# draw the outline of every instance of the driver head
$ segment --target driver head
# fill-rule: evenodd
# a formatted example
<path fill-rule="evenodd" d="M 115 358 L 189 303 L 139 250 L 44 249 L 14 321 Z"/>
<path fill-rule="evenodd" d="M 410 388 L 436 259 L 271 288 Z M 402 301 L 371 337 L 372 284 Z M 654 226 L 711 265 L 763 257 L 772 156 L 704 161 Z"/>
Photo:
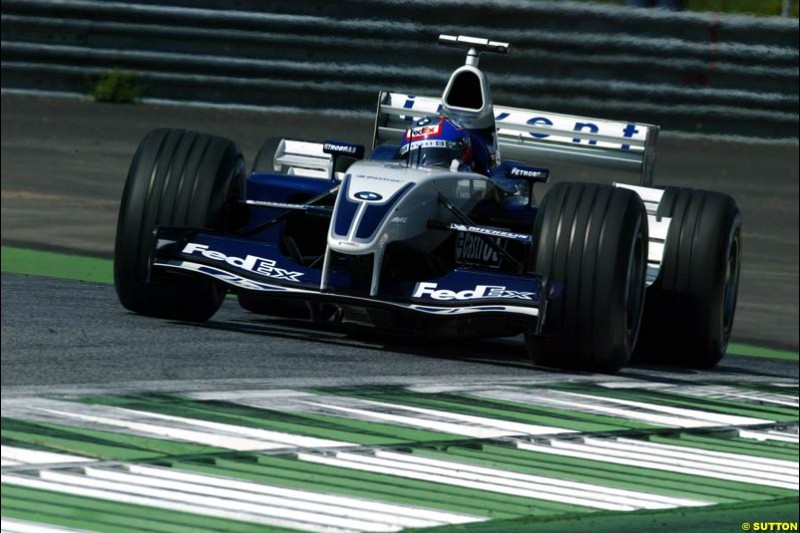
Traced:
<path fill-rule="evenodd" d="M 471 146 L 469 132 L 451 121 L 443 117 L 432 118 L 424 117 L 415 123 L 413 127 L 407 130 L 403 138 L 399 154 L 400 158 L 407 160 L 409 165 L 413 167 L 427 167 L 438 166 L 450 169 L 453 161 L 457 159 L 459 169 L 466 170 L 471 166 Z"/>

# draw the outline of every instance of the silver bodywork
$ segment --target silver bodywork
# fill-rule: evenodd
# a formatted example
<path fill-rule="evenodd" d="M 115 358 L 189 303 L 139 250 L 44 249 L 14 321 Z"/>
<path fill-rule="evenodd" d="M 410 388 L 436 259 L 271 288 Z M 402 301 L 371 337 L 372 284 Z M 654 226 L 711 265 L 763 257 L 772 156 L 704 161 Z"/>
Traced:
<path fill-rule="evenodd" d="M 399 144 L 404 133 L 419 117 L 440 115 L 453 119 L 470 129 L 489 131 L 492 139 L 489 148 L 493 166 L 499 164 L 502 157 L 534 165 L 546 165 L 556 160 L 639 172 L 640 186 L 616 185 L 634 190 L 643 200 L 648 212 L 649 236 L 647 281 L 650 285 L 658 278 L 670 219 L 656 216 L 663 191 L 651 187 L 659 127 L 649 124 L 615 121 L 494 105 L 486 75 L 477 67 L 480 52 L 508 53 L 508 44 L 464 37 L 440 36 L 440 44 L 468 49 L 466 64 L 453 72 L 441 98 L 416 96 L 391 92 L 380 92 L 376 115 L 373 148 L 384 143 Z M 323 152 L 321 143 L 286 140 L 279 145 L 274 158 L 275 171 L 324 179 L 339 178 L 342 182 L 328 234 L 320 289 L 325 289 L 331 253 L 358 255 L 373 254 L 373 277 L 371 295 L 377 294 L 379 273 L 387 243 L 403 240 L 424 251 L 434 248 L 448 234 L 428 231 L 428 220 L 450 221 L 452 217 L 437 201 L 440 193 L 456 207 L 467 212 L 494 188 L 491 179 L 479 173 L 452 172 L 436 168 L 408 168 L 403 161 L 358 161 L 344 174 L 334 175 L 333 157 Z M 457 105 L 451 97 L 460 76 L 472 77 L 477 88 L 474 107 Z M 382 207 L 385 211 L 376 225 L 375 219 Z"/>
<path fill-rule="evenodd" d="M 447 212 L 436 200 L 440 192 L 453 204 L 461 210 L 469 211 L 480 200 L 491 187 L 489 178 L 472 173 L 452 172 L 437 168 L 407 168 L 400 164 L 362 161 L 351 165 L 346 177 L 347 190 L 341 190 L 348 200 L 359 204 L 355 216 L 347 223 L 348 229 L 346 234 L 339 234 L 336 230 L 343 215 L 340 209 L 335 209 L 328 237 L 328 245 L 334 251 L 353 254 L 377 253 L 388 241 L 411 240 L 428 234 L 427 222 L 432 219 L 443 220 L 449 217 Z M 380 226 L 367 238 L 357 238 L 357 231 L 363 221 L 364 214 L 369 206 L 385 206 L 392 204 Z M 381 196 L 380 200 L 360 200 L 357 195 L 365 191 Z M 438 242 L 432 242 L 424 248 L 433 248 Z M 437 238 L 443 240 L 444 235 Z"/>
<path fill-rule="evenodd" d="M 328 246 L 323 266 L 322 289 L 326 288 L 327 271 L 331 252 L 355 255 L 373 254 L 373 280 L 369 294 L 376 295 L 378 291 L 378 276 L 387 244 L 397 241 L 404 241 L 422 251 L 432 250 L 448 236 L 443 232 L 430 232 L 427 225 L 430 220 L 448 221 L 452 215 L 436 201 L 440 193 L 459 210 L 469 211 L 494 187 L 488 178 L 474 173 L 454 172 L 439 168 L 409 168 L 402 162 L 359 161 L 353 164 L 345 176 L 336 204 L 327 239 Z M 368 215 L 372 217 L 372 221 L 366 220 Z"/>

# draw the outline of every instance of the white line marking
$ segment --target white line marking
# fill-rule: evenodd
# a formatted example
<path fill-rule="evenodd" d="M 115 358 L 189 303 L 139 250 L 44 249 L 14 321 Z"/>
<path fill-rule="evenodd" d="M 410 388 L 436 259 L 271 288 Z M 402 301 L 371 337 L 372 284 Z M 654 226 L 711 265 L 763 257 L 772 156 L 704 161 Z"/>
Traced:
<path fill-rule="evenodd" d="M 738 473 L 754 475 L 773 473 L 781 477 L 786 474 L 791 478 L 791 471 L 795 470 L 794 477 L 797 477 L 797 465 L 785 462 L 781 465 L 757 464 L 751 462 L 749 456 L 741 456 L 735 459 L 694 453 L 689 447 L 683 450 L 671 450 L 655 447 L 641 446 L 637 443 L 621 442 L 609 439 L 584 438 L 583 441 L 586 446 L 605 449 L 610 454 L 620 453 L 620 456 L 626 456 L 630 451 L 631 456 L 636 455 L 649 456 L 650 460 L 678 465 L 701 464 L 706 465 L 706 468 L 723 472 Z M 561 444 L 552 443 L 560 447 Z"/>
<path fill-rule="evenodd" d="M 47 470 L 40 472 L 41 479 L 86 487 L 164 499 L 231 511 L 245 511 L 253 514 L 293 520 L 304 523 L 366 531 L 385 532 L 401 529 L 396 525 L 381 524 L 365 520 L 337 517 L 330 514 L 320 514 L 318 509 L 305 511 L 276 505 L 277 498 L 254 494 L 246 499 L 241 498 L 247 494 L 242 492 L 216 488 L 203 490 L 190 484 L 164 480 L 151 480 L 150 484 L 145 485 L 140 483 L 147 477 L 120 473 L 115 476 L 113 472 L 91 469 L 83 469 L 94 474 L 102 474 L 103 478 Z"/>
<path fill-rule="evenodd" d="M 0 454 L 2 457 L 4 467 L 7 461 L 20 464 L 39 464 L 80 462 L 93 461 L 94 459 L 65 454 L 14 447 L 3 445 L 0 448 Z"/>
<path fill-rule="evenodd" d="M 406 505 L 402 505 L 348 496 L 344 496 L 266 485 L 225 477 L 194 473 L 170 468 L 166 468 L 131 464 L 124 467 L 132 473 L 158 478 L 171 479 L 204 485 L 274 495 L 305 502 L 315 502 L 357 509 L 368 509 L 372 512 L 380 513 L 384 516 L 396 515 L 402 517 L 412 517 L 444 524 L 466 523 L 485 520 L 485 517 L 474 516 Z"/>
<path fill-rule="evenodd" d="M 615 440 L 620 443 L 624 443 L 633 444 L 639 447 L 650 448 L 664 450 L 672 450 L 676 452 L 687 454 L 691 458 L 696 458 L 700 459 L 704 456 L 711 458 L 726 459 L 743 462 L 752 466 L 761 464 L 780 468 L 779 473 L 788 470 L 798 470 L 800 464 L 782 460 L 742 454 L 709 450 L 687 446 L 671 445 L 627 438 L 619 438 Z"/>
<path fill-rule="evenodd" d="M 274 509 L 217 498 L 195 496 L 191 497 L 177 493 L 152 489 L 137 492 L 131 487 L 114 483 L 91 480 L 82 476 L 70 475 L 49 471 L 41 471 L 42 478 L 17 475 L 4 475 L 0 476 L 3 483 L 106 500 L 139 505 L 248 522 L 279 527 L 284 527 L 322 533 L 359 533 L 361 528 L 345 528 L 305 521 L 300 519 L 292 513 L 288 517 L 265 514 Z"/>
<path fill-rule="evenodd" d="M 652 382 L 637 380 L 625 380 L 623 381 L 597 382 L 597 385 L 605 388 L 614 389 L 644 389 L 648 390 L 657 389 L 667 389 L 675 387 L 669 383 Z"/>
<path fill-rule="evenodd" d="M 385 474 L 495 492 L 600 509 L 625 511 L 645 508 L 656 509 L 671 508 L 676 506 L 644 499 L 604 494 L 595 490 L 606 488 L 597 486 L 581 490 L 537 482 L 476 473 L 467 470 L 462 463 L 450 463 L 444 468 L 357 454 L 338 452 L 335 457 L 304 453 L 297 453 L 298 458 L 305 461 Z M 696 502 L 696 505 L 705 505 L 705 502 Z"/>
<path fill-rule="evenodd" d="M 652 449 L 641 449 L 634 446 L 624 445 L 616 445 L 604 439 L 596 439 L 586 438 L 584 444 L 574 442 L 555 440 L 551 441 L 551 446 L 571 450 L 590 450 L 596 453 L 614 457 L 635 458 L 646 460 L 655 463 L 660 463 L 670 466 L 694 467 L 706 471 L 748 476 L 756 479 L 760 478 L 781 481 L 789 483 L 798 483 L 798 474 L 777 474 L 770 472 L 765 472 L 763 465 L 758 465 L 755 469 L 744 464 L 737 466 L 730 466 L 722 465 L 717 459 L 683 459 L 672 456 L 664 457 L 654 454 Z"/>
<path fill-rule="evenodd" d="M 463 435 L 475 438 L 495 438 L 514 434 L 507 431 L 498 429 L 451 422 L 445 422 L 389 413 L 384 413 L 363 409 L 359 409 L 317 402 L 304 402 L 304 403 L 333 411 L 346 413 L 393 423 L 459 435 Z"/>
<path fill-rule="evenodd" d="M 347 442 L 297 435 L 256 428 L 213 422 L 200 419 L 180 417 L 150 412 L 120 408 L 119 410 L 135 416 L 145 416 L 176 423 L 198 426 L 218 432 L 230 433 L 295 447 L 333 447 L 353 446 L 357 444 Z"/>
<path fill-rule="evenodd" d="M 716 385 L 685 386 L 673 386 L 670 387 L 670 392 L 684 396 L 718 399 L 736 401 L 743 401 L 748 403 L 769 404 L 773 404 L 783 406 L 798 407 L 798 397 L 789 395 L 750 390 L 739 389 L 731 386 Z"/>
<path fill-rule="evenodd" d="M 320 397 L 314 400 L 301 400 L 303 404 L 384 420 L 440 431 L 479 438 L 489 438 L 519 435 L 539 435 L 569 433 L 574 433 L 574 430 L 523 423 L 412 406 L 360 399 L 332 397 Z"/>
<path fill-rule="evenodd" d="M 674 407 L 665 405 L 634 401 L 617 398 L 601 397 L 586 394 L 570 393 L 565 394 L 593 401 L 603 401 L 641 409 L 645 409 L 714 423 L 724 425 L 736 425 L 761 424 L 774 422 L 773 420 L 722 414 L 714 412 L 683 408 Z"/>
<path fill-rule="evenodd" d="M 478 425 L 493 427 L 511 432 L 509 435 L 518 435 L 522 434 L 533 435 L 543 435 L 569 433 L 576 433 L 575 430 L 546 426 L 530 424 L 458 413 L 412 406 L 388 403 L 369 400 L 363 400 L 364 403 L 391 409 L 405 410 L 435 417 L 447 418 Z"/>
<path fill-rule="evenodd" d="M 706 468 L 707 464 L 697 463 L 690 466 L 666 463 L 653 460 L 646 454 L 635 455 L 630 453 L 618 454 L 611 454 L 605 450 L 560 442 L 558 447 L 531 443 L 518 442 L 517 447 L 521 449 L 561 456 L 580 458 L 630 466 L 646 468 L 727 480 L 797 490 L 798 486 L 797 481 L 788 482 L 771 479 L 767 477 L 755 477 L 713 470 Z M 557 441 L 551 441 L 552 445 Z"/>
<path fill-rule="evenodd" d="M 799 442 L 798 434 L 785 433 L 781 432 L 764 431 L 739 430 L 739 437 L 760 440 L 771 440 L 783 442 L 795 443 Z"/>
<path fill-rule="evenodd" d="M 3 533 L 7 532 L 10 533 L 89 533 L 85 530 L 81 530 L 46 524 L 36 523 L 3 517 L 0 521 L 0 527 Z"/>
<path fill-rule="evenodd" d="M 699 506 L 710 505 L 716 502 L 666 496 L 636 490 L 622 489 L 591 483 L 580 482 L 487 467 L 460 462 L 448 461 L 424 457 L 411 454 L 403 454 L 389 451 L 377 450 L 373 454 L 380 458 L 440 467 L 451 469 L 455 468 L 459 472 L 471 472 L 504 478 L 526 481 L 592 493 L 602 496 L 618 496 L 629 499 L 664 504 L 670 507 L 685 506 Z"/>
<path fill-rule="evenodd" d="M 233 449 L 242 451 L 302 447 L 339 447 L 356 445 L 351 443 L 285 433 L 249 427 L 213 422 L 200 419 L 180 417 L 130 409 L 104 406 L 81 406 L 80 413 L 74 409 L 69 410 L 62 404 L 56 407 L 32 407 L 36 410 L 83 421 L 120 427 L 162 437 Z"/>
<path fill-rule="evenodd" d="M 58 415 L 67 419 L 71 418 L 93 423 L 129 429 L 163 438 L 243 451 L 278 449 L 286 447 L 282 444 L 251 439 L 242 438 L 229 435 L 209 433 L 147 423 L 108 417 L 67 412 L 50 409 L 42 409 L 43 411 Z"/>
<path fill-rule="evenodd" d="M 679 408 L 658 404 L 632 401 L 615 398 L 544 389 L 539 391 L 501 390 L 478 391 L 471 393 L 477 396 L 511 401 L 528 405 L 536 405 L 571 409 L 585 412 L 602 414 L 625 419 L 638 420 L 653 424 L 671 427 L 709 427 L 719 425 L 741 425 L 774 423 L 773 420 L 736 416 L 691 409 Z"/>
<path fill-rule="evenodd" d="M 153 477 L 114 470 L 91 468 L 83 468 L 86 476 L 118 483 L 122 486 L 134 487 L 138 490 L 146 490 L 145 486 L 193 495 L 223 498 L 243 503 L 264 506 L 271 509 L 281 509 L 288 513 L 295 512 L 312 513 L 324 523 L 345 527 L 355 527 L 378 531 L 385 531 L 407 527 L 430 527 L 444 524 L 441 522 L 418 519 L 407 516 L 403 517 L 381 513 L 303 500 L 296 500 L 247 490 L 224 488 L 217 485 L 208 485 L 157 477 Z M 350 522 L 351 518 L 360 522 Z"/>
<path fill-rule="evenodd" d="M 315 397 L 316 395 L 312 393 L 289 389 L 282 389 L 260 390 L 257 389 L 253 390 L 215 391 L 190 392 L 181 394 L 182 397 L 200 400 L 234 401 L 252 399 L 274 399 L 281 400 L 289 398 L 294 398 Z"/>
<path fill-rule="evenodd" d="M 386 519 L 387 515 L 345 507 L 340 507 L 308 501 L 302 501 L 237 489 L 232 489 L 140 475 L 117 471 L 93 468 L 83 468 L 86 476 L 118 483 L 123 487 L 134 487 L 138 490 L 144 490 L 143 486 L 178 492 L 190 495 L 209 496 L 227 499 L 248 504 L 260 505 L 274 509 L 283 509 L 289 512 L 293 510 L 313 513 L 320 516 L 324 515 L 328 517 L 325 522 L 338 526 L 363 528 L 370 527 L 366 522 L 385 525 L 391 528 L 414 527 L 427 527 L 441 525 L 441 522 L 394 517 L 394 521 Z M 355 523 L 347 521 L 339 523 L 339 518 L 352 518 L 363 522 Z"/>

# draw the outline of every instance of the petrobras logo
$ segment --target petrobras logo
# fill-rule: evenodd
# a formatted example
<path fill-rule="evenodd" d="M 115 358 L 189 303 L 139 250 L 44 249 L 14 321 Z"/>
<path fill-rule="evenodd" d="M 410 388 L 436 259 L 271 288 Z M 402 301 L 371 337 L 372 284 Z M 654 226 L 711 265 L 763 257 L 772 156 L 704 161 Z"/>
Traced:
<path fill-rule="evenodd" d="M 216 261 L 224 262 L 232 266 L 258 274 L 270 278 L 295 282 L 300 282 L 300 278 L 304 274 L 301 272 L 295 272 L 277 267 L 274 260 L 259 257 L 252 255 L 248 255 L 243 258 L 233 256 L 229 256 L 224 253 L 212 250 L 206 245 L 195 243 L 188 243 L 182 251 L 183 254 L 192 255 L 200 255 L 208 259 Z"/>
<path fill-rule="evenodd" d="M 511 177 L 528 178 L 547 178 L 549 175 L 549 171 L 546 169 L 542 169 L 530 167 L 524 167 L 514 166 L 510 168 L 509 173 Z"/>
<path fill-rule="evenodd" d="M 364 146 L 355 144 L 345 143 L 330 141 L 323 141 L 323 152 L 327 154 L 339 154 L 352 156 L 358 158 L 362 158 L 364 154 Z"/>
<path fill-rule="evenodd" d="M 487 244 L 484 238 L 468 233 L 458 233 L 455 252 L 456 260 L 463 263 L 493 266 L 499 266 L 501 262 L 501 257 L 492 247 Z M 503 246 L 503 241 L 499 238 L 491 239 L 499 246 Z"/>
<path fill-rule="evenodd" d="M 456 292 L 456 291 L 444 289 L 438 289 L 438 284 L 431 282 L 421 282 L 416 285 L 412 298 L 427 298 L 439 301 L 490 299 L 510 299 L 533 300 L 534 293 L 508 290 L 505 286 L 481 285 L 477 285 L 474 289 L 470 289 Z"/>

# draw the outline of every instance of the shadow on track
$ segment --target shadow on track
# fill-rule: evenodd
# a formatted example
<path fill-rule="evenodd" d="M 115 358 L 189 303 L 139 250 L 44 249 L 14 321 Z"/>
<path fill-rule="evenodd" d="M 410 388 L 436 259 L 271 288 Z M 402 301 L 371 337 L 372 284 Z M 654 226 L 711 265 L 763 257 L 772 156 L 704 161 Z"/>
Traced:
<path fill-rule="evenodd" d="M 423 339 L 396 331 L 380 329 L 363 323 L 349 322 L 339 324 L 331 322 L 315 323 L 305 319 L 279 317 L 247 313 L 247 319 L 237 320 L 214 320 L 204 323 L 171 322 L 177 326 L 235 332 L 271 338 L 300 340 L 343 348 L 379 350 L 383 352 L 417 356 L 433 359 L 485 364 L 508 368 L 515 368 L 533 373 L 547 373 L 555 375 L 588 376 L 590 372 L 566 371 L 533 365 L 529 358 L 521 337 L 489 338 Z M 711 370 L 701 370 L 675 366 L 662 363 L 633 361 L 619 372 L 616 376 L 645 381 L 677 384 L 701 376 L 711 376 L 760 375 L 766 377 L 785 377 L 780 369 L 757 369 L 750 358 L 727 356 L 720 365 Z"/>
<path fill-rule="evenodd" d="M 510 338 L 478 339 L 421 339 L 396 332 L 382 330 L 366 324 L 350 323 L 339 324 L 329 323 L 315 323 L 305 320 L 257 315 L 250 315 L 251 320 L 234 320 L 222 321 L 214 320 L 204 323 L 171 322 L 188 327 L 230 331 L 273 338 L 294 339 L 336 346 L 340 348 L 365 348 L 438 359 L 479 363 L 537 371 L 554 371 L 533 366 L 528 359 L 524 346 L 519 340 Z"/>

